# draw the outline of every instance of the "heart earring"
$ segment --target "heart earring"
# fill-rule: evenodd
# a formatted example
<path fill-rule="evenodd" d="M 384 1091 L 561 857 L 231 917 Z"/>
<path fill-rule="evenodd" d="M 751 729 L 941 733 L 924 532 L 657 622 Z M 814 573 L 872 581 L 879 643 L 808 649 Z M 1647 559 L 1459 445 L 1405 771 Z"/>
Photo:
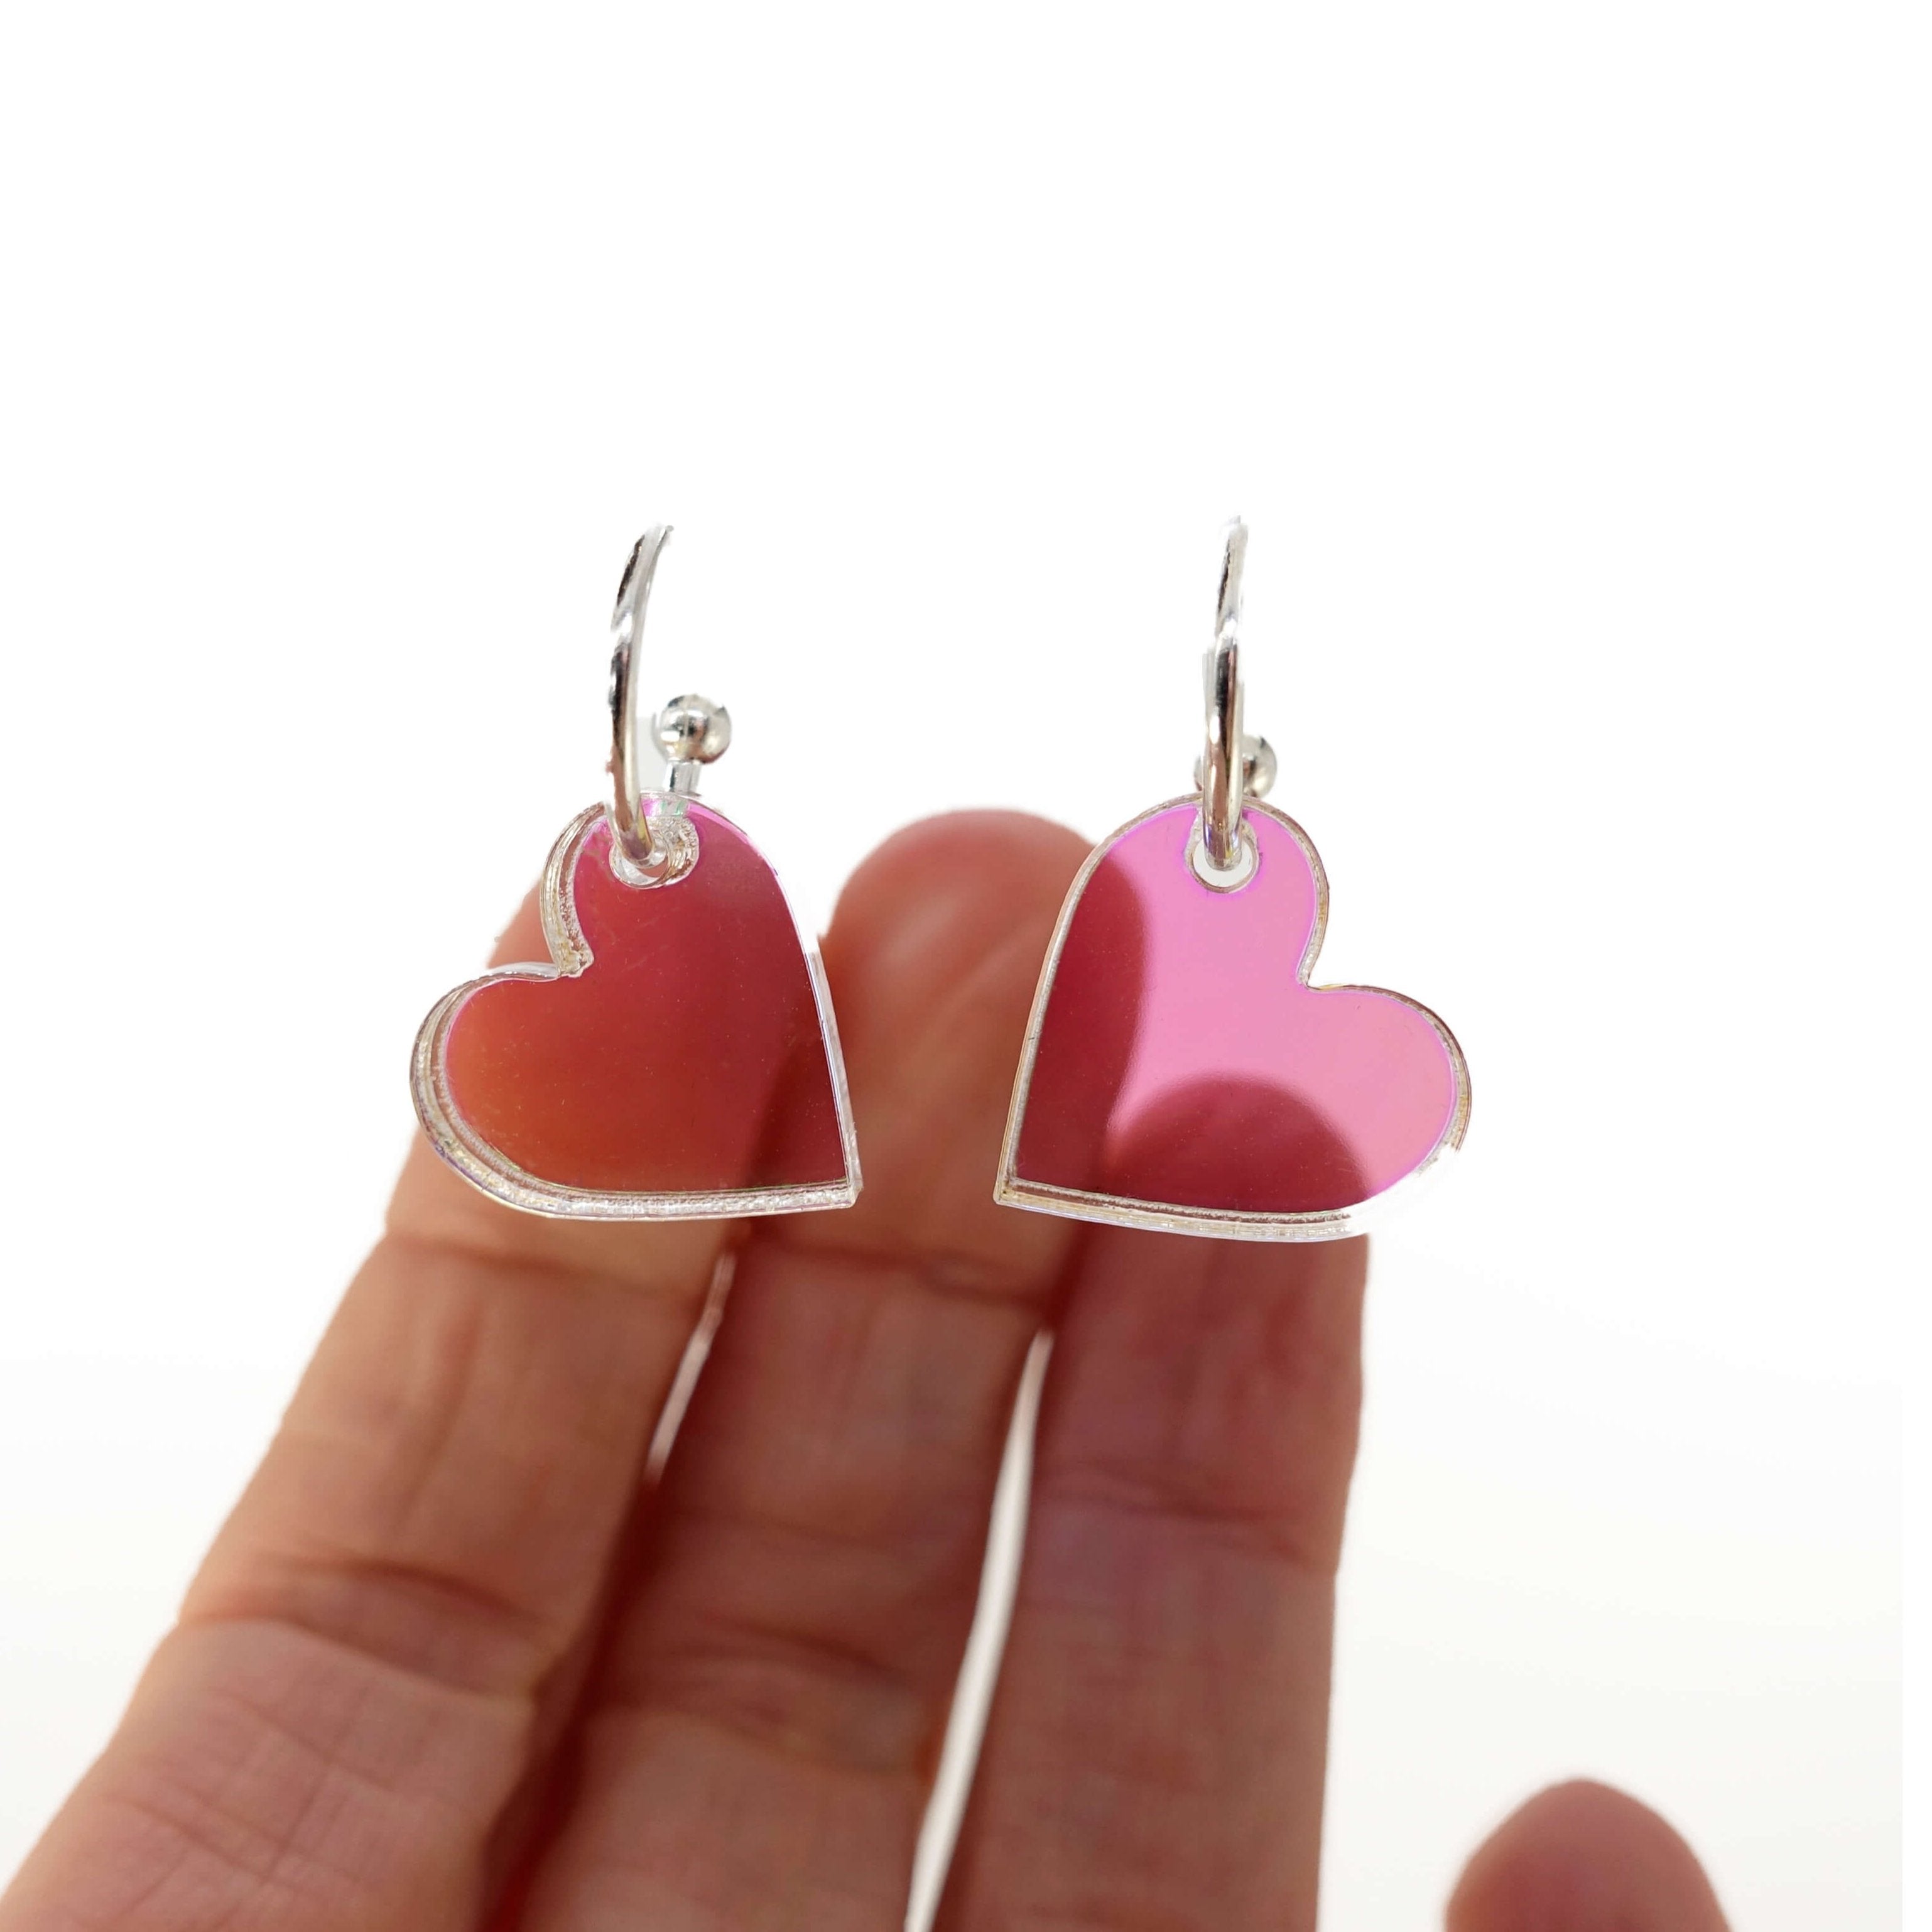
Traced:
<path fill-rule="evenodd" d="M 453 989 L 430 1012 L 416 1040 L 411 1085 L 418 1113 L 436 1152 L 467 1180 L 510 1207 L 545 1215 L 616 1220 L 730 1217 L 853 1205 L 862 1183 L 835 1018 L 814 944 L 796 924 L 773 871 L 735 824 L 694 799 L 700 775 L 730 744 L 729 713 L 694 695 L 673 699 L 650 727 L 665 767 L 661 784 L 640 784 L 646 722 L 637 713 L 634 667 L 656 566 L 670 532 L 660 525 L 635 545 L 621 581 L 612 622 L 610 800 L 578 814 L 554 845 L 540 888 L 548 962 L 505 966 Z"/>
<path fill-rule="evenodd" d="M 1412 1000 L 1376 988 L 1309 986 L 1328 908 L 1325 873 L 1300 826 L 1259 800 L 1274 778 L 1275 758 L 1264 741 L 1243 736 L 1238 629 L 1246 531 L 1238 521 L 1227 532 L 1214 646 L 1207 659 L 1207 742 L 1194 795 L 1156 806 L 1122 827 L 1091 854 L 1070 889 L 1042 971 L 1018 1069 L 994 1192 L 1001 1204 L 1098 1222 L 1257 1240 L 1320 1240 L 1355 1234 L 1460 1145 L 1471 1108 L 1468 1072 L 1460 1046 L 1442 1020 Z"/>

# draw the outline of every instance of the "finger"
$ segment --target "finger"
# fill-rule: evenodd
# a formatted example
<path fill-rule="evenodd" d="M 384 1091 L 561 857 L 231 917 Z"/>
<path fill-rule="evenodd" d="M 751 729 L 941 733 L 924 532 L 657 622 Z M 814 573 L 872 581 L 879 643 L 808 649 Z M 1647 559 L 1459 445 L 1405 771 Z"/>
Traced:
<path fill-rule="evenodd" d="M 650 1561 L 588 1706 L 574 1812 L 537 1882 L 524 1923 L 532 1932 L 608 1925 L 807 1927 L 837 1932 L 902 1924 L 915 1841 L 974 1604 L 994 1480 L 1020 1369 L 1077 1232 L 1068 1223 L 996 1209 L 991 1188 L 1013 1068 L 1042 956 L 1082 844 L 1067 832 L 1010 814 L 970 814 L 916 826 L 870 860 L 845 892 L 826 944 L 868 1179 L 857 1209 L 760 1228 L 740 1258 L 728 1310 L 656 1500 Z"/>
<path fill-rule="evenodd" d="M 1113 1228 L 1097 1231 L 1082 1253 L 1058 1328 L 1042 1400 L 1027 1543 L 999 1684 L 939 1920 L 951 1932 L 1012 1925 L 1144 1925 L 1275 1932 L 1313 1925 L 1325 1751 L 1334 1573 L 1355 1440 L 1364 1244 L 1232 1243 Z M 1307 1157 L 1333 1157 L 1328 1130 L 1284 1095 L 1240 1088 L 1178 1094 L 1120 1162 L 1110 1191 L 1157 1199 L 1177 1169 L 1210 1168 L 1223 1179 L 1300 1140 Z"/>
<path fill-rule="evenodd" d="M 1502 1825 L 1474 1854 L 1459 1882 L 1446 1911 L 1448 1932 L 1538 1932 L 1561 1927 L 1563 1932 L 1726 1932 L 1726 1921 L 1702 1868 L 1688 1844 L 1662 1817 L 1621 1791 L 1580 1780 L 1552 1787 L 1529 1800 Z"/>
<path fill-rule="evenodd" d="M 492 1834 L 563 1698 L 650 1434 L 712 1271 L 724 1230 L 716 1223 L 622 1227 L 556 1222 L 512 1213 L 466 1186 L 418 1143 L 394 1198 L 388 1233 L 352 1284 L 256 1478 L 220 1534 L 116 1734 L 0 1906 L 0 1927 L 110 1924 L 134 1932 L 180 1927 L 427 1928 L 473 1925 L 492 1877 Z M 543 956 L 534 907 L 526 906 L 499 947 L 500 957 Z"/>

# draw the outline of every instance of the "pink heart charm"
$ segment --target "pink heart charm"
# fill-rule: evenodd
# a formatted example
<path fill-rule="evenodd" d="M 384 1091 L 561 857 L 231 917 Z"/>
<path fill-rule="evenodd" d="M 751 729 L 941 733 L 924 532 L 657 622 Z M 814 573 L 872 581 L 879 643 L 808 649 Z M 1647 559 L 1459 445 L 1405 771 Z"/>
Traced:
<path fill-rule="evenodd" d="M 684 818 L 698 841 L 695 862 L 675 881 L 650 886 L 626 881 L 614 867 L 611 826 L 601 806 L 580 813 L 554 847 L 542 885 L 542 912 L 549 961 L 500 968 L 447 994 L 424 1021 L 416 1045 L 412 1084 L 418 1114 L 437 1153 L 482 1191 L 526 1211 L 592 1220 L 720 1217 L 850 1206 L 860 1188 L 858 1160 L 836 1027 L 815 950 L 798 929 L 772 869 L 733 822 L 693 801 Z"/>
<path fill-rule="evenodd" d="M 1018 1070 L 995 1192 L 1003 1204 L 1099 1221 L 1250 1239 L 1307 1240 L 1349 1236 L 1461 1143 L 1470 1108 L 1468 1071 L 1456 1040 L 1436 1015 L 1405 997 L 1372 988 L 1309 986 L 1327 915 L 1327 880 L 1315 848 L 1294 821 L 1251 798 L 1244 820 L 1256 862 L 1245 882 L 1228 890 L 1202 882 L 1190 861 L 1202 806 L 1194 798 L 1156 807 L 1096 850 L 1071 888 L 1042 974 Z"/>

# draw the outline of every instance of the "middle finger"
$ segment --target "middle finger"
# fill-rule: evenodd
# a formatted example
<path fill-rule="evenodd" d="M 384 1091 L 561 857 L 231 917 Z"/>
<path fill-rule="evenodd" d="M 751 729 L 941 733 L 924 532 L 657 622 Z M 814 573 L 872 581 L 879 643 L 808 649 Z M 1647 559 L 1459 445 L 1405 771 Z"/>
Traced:
<path fill-rule="evenodd" d="M 537 1932 L 603 1925 L 896 1928 L 902 1922 L 914 1846 L 975 1600 L 992 1492 L 1020 1369 L 1074 1238 L 1066 1222 L 995 1209 L 990 1187 L 1013 1064 L 1042 954 L 1082 846 L 1070 833 L 1024 818 L 976 814 L 927 823 L 892 840 L 848 887 L 826 948 L 842 1016 L 868 1190 L 856 1210 L 770 1223 L 741 1258 L 728 1311 L 655 1503 L 646 1562 L 587 1708 L 574 1808 L 536 1880 L 525 1924 Z"/>

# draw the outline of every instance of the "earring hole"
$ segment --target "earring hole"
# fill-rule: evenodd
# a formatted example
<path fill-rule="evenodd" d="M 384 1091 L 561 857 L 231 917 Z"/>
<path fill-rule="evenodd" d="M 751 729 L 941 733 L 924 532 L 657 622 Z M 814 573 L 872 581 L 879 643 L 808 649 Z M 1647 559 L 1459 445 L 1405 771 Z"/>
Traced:
<path fill-rule="evenodd" d="M 1250 882 L 1258 869 L 1258 854 L 1252 831 L 1244 823 L 1240 828 L 1239 850 L 1234 863 L 1225 868 L 1215 867 L 1197 826 L 1190 839 L 1187 854 L 1189 866 L 1198 882 L 1214 892 L 1227 893 L 1238 891 Z"/>

